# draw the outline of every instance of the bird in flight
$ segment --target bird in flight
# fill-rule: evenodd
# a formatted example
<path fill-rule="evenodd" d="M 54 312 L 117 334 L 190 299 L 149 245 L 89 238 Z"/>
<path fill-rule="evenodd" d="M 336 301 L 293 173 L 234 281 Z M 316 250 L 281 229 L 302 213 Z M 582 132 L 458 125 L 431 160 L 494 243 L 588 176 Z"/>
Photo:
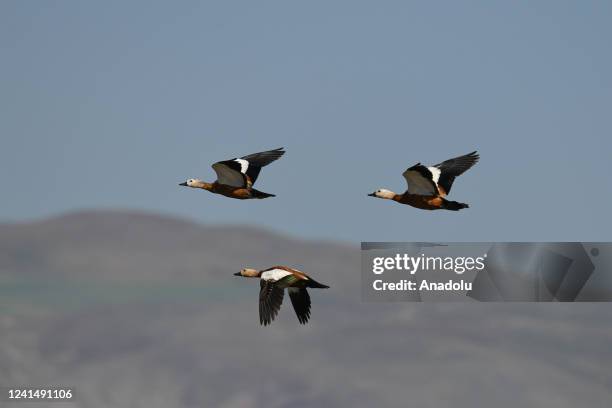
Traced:
<path fill-rule="evenodd" d="M 450 192 L 454 180 L 478 162 L 479 154 L 475 151 L 468 154 L 447 160 L 441 163 L 428 167 L 419 163 L 409 168 L 403 173 L 409 188 L 402 194 L 398 194 L 386 189 L 379 189 L 368 195 L 374 197 L 391 200 L 414 207 L 427 210 L 442 209 L 456 211 L 469 207 L 468 204 L 450 201 L 445 198 Z"/>
<path fill-rule="evenodd" d="M 259 271 L 251 268 L 245 268 L 233 275 L 260 279 L 259 312 L 260 324 L 266 326 L 270 324 L 276 317 L 283 301 L 284 294 L 284 290 L 287 289 L 294 309 L 300 324 L 306 324 L 310 317 L 310 311 L 311 301 L 308 293 L 307 288 L 329 288 L 329 286 L 319 283 L 306 274 L 296 269 L 285 266 L 276 266 Z"/>
<path fill-rule="evenodd" d="M 277 149 L 251 154 L 240 158 L 236 158 L 215 163 L 211 166 L 217 175 L 217 180 L 212 183 L 205 182 L 199 179 L 191 178 L 184 182 L 179 184 L 181 186 L 203 189 L 218 194 L 237 199 L 262 199 L 276 196 L 252 188 L 262 168 L 263 167 L 280 158 L 285 152 L 282 147 Z"/>

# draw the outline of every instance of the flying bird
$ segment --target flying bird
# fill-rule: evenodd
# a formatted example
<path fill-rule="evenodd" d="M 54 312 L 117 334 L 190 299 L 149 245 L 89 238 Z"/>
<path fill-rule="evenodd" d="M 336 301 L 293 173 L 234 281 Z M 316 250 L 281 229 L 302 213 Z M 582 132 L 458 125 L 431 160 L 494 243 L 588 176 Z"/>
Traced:
<path fill-rule="evenodd" d="M 259 312 L 260 324 L 266 326 L 270 324 L 276 317 L 283 301 L 284 294 L 284 290 L 287 289 L 294 309 L 300 324 L 306 324 L 310 317 L 310 311 L 311 301 L 308 293 L 307 288 L 329 288 L 329 286 L 319 283 L 301 271 L 285 266 L 276 266 L 259 271 L 251 268 L 245 268 L 233 275 L 260 279 Z"/>
<path fill-rule="evenodd" d="M 217 175 L 217 180 L 212 183 L 205 182 L 199 179 L 191 178 L 184 182 L 179 184 L 181 186 L 203 189 L 218 194 L 237 199 L 262 199 L 270 197 L 275 197 L 275 195 L 259 191 L 252 187 L 263 167 L 280 158 L 285 152 L 282 147 L 277 149 L 248 155 L 240 158 L 236 158 L 215 163 L 211 166 Z"/>
<path fill-rule="evenodd" d="M 430 210 L 442 209 L 454 211 L 469 208 L 468 204 L 451 201 L 444 199 L 450 192 L 454 180 L 478 162 L 479 154 L 475 151 L 468 154 L 454 158 L 432 166 L 427 167 L 419 163 L 409 168 L 403 173 L 409 188 L 402 194 L 398 194 L 386 189 L 380 189 L 368 195 L 374 197 L 392 200 L 421 209 Z"/>

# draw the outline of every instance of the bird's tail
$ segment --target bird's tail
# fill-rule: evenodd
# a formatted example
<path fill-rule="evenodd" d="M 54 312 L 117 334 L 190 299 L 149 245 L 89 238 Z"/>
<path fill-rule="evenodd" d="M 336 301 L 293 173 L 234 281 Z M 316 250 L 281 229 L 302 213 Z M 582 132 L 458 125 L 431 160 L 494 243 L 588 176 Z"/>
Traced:
<path fill-rule="evenodd" d="M 309 278 L 308 285 L 308 287 L 313 288 L 329 288 L 329 286 L 322 284 L 316 281 L 311 278 Z"/>
<path fill-rule="evenodd" d="M 445 200 L 443 206 L 444 209 L 453 211 L 457 211 L 465 208 L 469 208 L 469 205 L 464 203 L 460 203 L 455 201 L 451 201 Z"/>
<path fill-rule="evenodd" d="M 270 197 L 275 197 L 275 195 L 259 191 L 260 190 L 253 189 L 251 190 L 252 196 L 252 197 L 258 199 L 262 199 Z"/>

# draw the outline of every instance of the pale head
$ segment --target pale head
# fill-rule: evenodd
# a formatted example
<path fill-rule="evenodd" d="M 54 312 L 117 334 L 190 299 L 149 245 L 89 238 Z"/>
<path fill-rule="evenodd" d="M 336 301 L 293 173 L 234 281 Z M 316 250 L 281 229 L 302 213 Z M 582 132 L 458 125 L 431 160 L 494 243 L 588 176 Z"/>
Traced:
<path fill-rule="evenodd" d="M 202 186 L 206 183 L 201 180 L 196 178 L 191 178 L 186 181 L 178 185 L 183 186 L 195 188 L 202 188 Z"/>
<path fill-rule="evenodd" d="M 394 198 L 396 194 L 392 191 L 385 189 L 379 189 L 374 192 L 370 194 L 367 195 L 369 196 L 384 199 L 392 199 Z"/>
<path fill-rule="evenodd" d="M 250 277 L 254 278 L 260 276 L 260 274 L 258 270 L 251 268 L 242 268 L 240 272 L 234 273 L 235 276 Z"/>

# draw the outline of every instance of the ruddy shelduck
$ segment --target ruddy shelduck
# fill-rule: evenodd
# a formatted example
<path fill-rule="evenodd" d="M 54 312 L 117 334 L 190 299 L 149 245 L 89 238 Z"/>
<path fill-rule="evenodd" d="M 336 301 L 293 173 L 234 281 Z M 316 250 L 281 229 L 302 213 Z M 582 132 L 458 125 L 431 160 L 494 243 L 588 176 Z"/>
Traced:
<path fill-rule="evenodd" d="M 253 186 L 261 170 L 261 168 L 280 158 L 285 152 L 282 147 L 274 150 L 251 154 L 243 157 L 218 162 L 212 165 L 213 170 L 217 173 L 217 180 L 212 183 L 205 182 L 201 180 L 192 178 L 178 185 L 182 186 L 203 189 L 218 194 L 237 199 L 262 199 L 275 196 L 275 195 L 259 191 L 253 188 Z"/>
<path fill-rule="evenodd" d="M 258 270 L 250 268 L 245 268 L 233 275 L 260 279 L 259 312 L 260 324 L 266 326 L 270 324 L 276 317 L 283 301 L 284 294 L 284 290 L 287 289 L 294 309 L 300 324 L 306 324 L 310 317 L 311 300 L 306 288 L 329 288 L 329 286 L 319 283 L 306 274 L 296 269 L 285 266 L 276 266 L 262 270 Z"/>
<path fill-rule="evenodd" d="M 475 151 L 468 154 L 454 158 L 432 166 L 427 167 L 419 163 L 409 168 L 403 173 L 409 188 L 402 194 L 398 194 L 386 189 L 380 189 L 373 192 L 369 196 L 396 201 L 414 207 L 427 210 L 433 210 L 442 209 L 456 211 L 469 207 L 468 204 L 451 201 L 445 199 L 451 188 L 456 177 L 462 174 L 479 161 L 479 154 Z"/>

